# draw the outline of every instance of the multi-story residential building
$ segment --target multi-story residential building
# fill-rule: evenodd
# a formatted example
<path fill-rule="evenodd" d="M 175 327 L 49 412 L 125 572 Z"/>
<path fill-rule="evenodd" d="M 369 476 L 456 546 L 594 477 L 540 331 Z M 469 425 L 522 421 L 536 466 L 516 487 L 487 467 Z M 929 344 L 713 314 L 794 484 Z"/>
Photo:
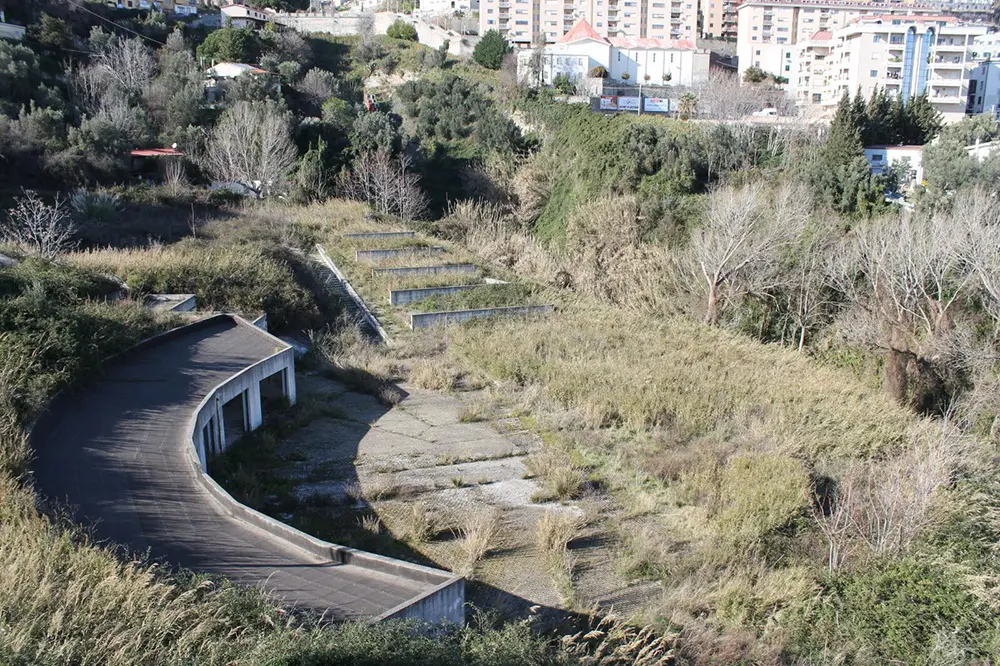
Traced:
<path fill-rule="evenodd" d="M 581 19 L 585 20 L 600 37 L 667 40 L 694 40 L 698 35 L 698 0 L 480 0 L 480 33 L 497 28 L 515 47 L 528 47 L 537 43 L 554 43 Z"/>
<path fill-rule="evenodd" d="M 822 31 L 833 31 L 843 27 L 856 18 L 877 15 L 932 15 L 940 12 L 922 5 L 902 5 L 898 3 L 852 3 L 839 0 L 745 0 L 738 6 L 737 47 L 740 77 L 751 66 L 758 67 L 769 73 L 790 78 L 796 45 Z"/>
<path fill-rule="evenodd" d="M 866 98 L 876 89 L 907 98 L 926 92 L 931 102 L 943 115 L 946 122 L 959 120 L 970 111 L 970 87 L 976 62 L 973 58 L 975 40 L 987 33 L 987 26 L 963 24 L 953 17 L 884 15 L 860 17 L 834 31 L 820 31 L 791 47 L 793 71 L 789 72 L 788 88 L 800 104 L 832 110 L 845 93 L 854 96 L 859 90 Z"/>
<path fill-rule="evenodd" d="M 699 5 L 700 37 L 708 38 L 732 40 L 737 39 L 737 9 L 741 0 L 700 0 Z"/>
<path fill-rule="evenodd" d="M 692 40 L 666 40 L 627 38 L 607 38 L 598 34 L 586 20 L 582 19 L 553 44 L 545 46 L 540 55 L 540 61 L 535 66 L 536 72 L 532 72 L 532 59 L 537 56 L 533 51 L 523 50 L 518 53 L 518 77 L 530 83 L 552 85 L 558 75 L 565 75 L 573 82 L 582 82 L 595 67 L 604 67 L 609 79 L 635 84 L 691 86 L 707 79 L 709 71 L 709 51 L 698 49 Z M 532 73 L 538 76 L 532 81 Z"/>
<path fill-rule="evenodd" d="M 970 75 L 968 98 L 968 106 L 971 113 L 991 113 L 996 117 L 1000 117 L 1000 33 L 991 33 L 975 38 L 970 56 L 975 64 Z"/>

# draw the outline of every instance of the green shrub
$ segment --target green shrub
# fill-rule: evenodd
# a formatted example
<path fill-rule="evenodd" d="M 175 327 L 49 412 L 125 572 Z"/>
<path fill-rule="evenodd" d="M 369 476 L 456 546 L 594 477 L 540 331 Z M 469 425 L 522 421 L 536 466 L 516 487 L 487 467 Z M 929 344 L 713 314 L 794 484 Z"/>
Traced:
<path fill-rule="evenodd" d="M 401 18 L 397 18 L 387 29 L 386 36 L 396 39 L 411 41 L 416 41 L 418 37 L 417 31 L 413 25 Z"/>
<path fill-rule="evenodd" d="M 800 618 L 802 652 L 815 658 L 839 655 L 849 663 L 870 664 L 903 663 L 913 665 L 937 663 L 988 663 L 999 636 L 993 614 L 964 588 L 959 577 L 940 563 L 912 557 L 897 561 L 877 563 L 872 569 L 832 577 L 827 583 L 823 603 Z"/>
<path fill-rule="evenodd" d="M 497 70 L 501 67 L 504 57 L 513 50 L 505 38 L 495 28 L 487 31 L 476 45 L 473 52 L 473 60 L 480 65 L 488 69 Z"/>

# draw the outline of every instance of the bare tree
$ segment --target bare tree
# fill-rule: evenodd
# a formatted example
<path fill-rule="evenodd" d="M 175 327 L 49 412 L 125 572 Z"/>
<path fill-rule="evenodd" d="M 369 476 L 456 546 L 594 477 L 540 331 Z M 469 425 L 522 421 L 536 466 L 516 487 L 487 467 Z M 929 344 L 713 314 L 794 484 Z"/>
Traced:
<path fill-rule="evenodd" d="M 907 550 L 931 519 L 934 500 L 940 490 L 948 484 L 962 454 L 963 440 L 949 424 L 941 424 L 938 434 L 931 431 L 920 433 L 908 448 L 893 458 L 852 465 L 843 476 L 834 493 L 823 500 L 816 516 L 818 524 L 828 543 L 828 565 L 831 570 L 839 568 L 851 553 L 862 550 L 870 556 L 894 555 Z"/>
<path fill-rule="evenodd" d="M 156 62 L 153 56 L 138 38 L 126 39 L 114 38 L 93 56 L 93 65 L 105 79 L 128 96 L 139 96 L 145 91 L 156 72 Z"/>
<path fill-rule="evenodd" d="M 41 256 L 50 260 L 74 246 L 73 238 L 76 228 L 71 219 L 70 212 L 61 198 L 57 196 L 53 204 L 48 206 L 33 190 L 22 190 L 22 196 L 15 198 L 15 206 L 7 211 L 7 219 L 0 227 L 0 237 L 25 254 Z"/>
<path fill-rule="evenodd" d="M 266 195 L 274 190 L 294 165 L 298 153 L 291 139 L 291 127 L 288 115 L 269 103 L 240 101 L 231 106 L 225 113 L 211 135 L 206 158 L 206 167 L 218 181 L 238 183 L 259 197 Z"/>
<path fill-rule="evenodd" d="M 366 202 L 377 212 L 388 215 L 394 215 L 406 220 L 418 219 L 426 213 L 428 203 L 426 197 L 419 186 L 419 176 L 409 171 L 411 163 L 409 156 L 403 155 L 395 159 L 385 150 L 377 150 L 360 154 L 354 159 L 350 168 L 341 178 L 341 185 L 346 195 L 351 198 Z"/>
<path fill-rule="evenodd" d="M 808 197 L 801 187 L 785 185 L 772 195 L 759 183 L 738 188 L 726 186 L 717 190 L 710 197 L 706 225 L 692 237 L 691 255 L 706 293 L 705 323 L 716 324 L 722 307 L 742 293 L 763 292 L 776 285 L 778 252 L 799 234 L 808 216 Z"/>
<path fill-rule="evenodd" d="M 970 259 L 971 240 L 975 237 L 977 222 L 966 216 L 937 214 L 931 217 L 888 217 L 857 228 L 841 247 L 839 266 L 834 274 L 838 287 L 856 307 L 855 325 L 847 329 L 850 334 L 886 351 L 886 389 L 897 401 L 906 402 L 908 391 L 908 364 L 921 360 L 942 334 L 951 328 L 951 310 L 955 302 L 966 293 L 975 276 Z"/>

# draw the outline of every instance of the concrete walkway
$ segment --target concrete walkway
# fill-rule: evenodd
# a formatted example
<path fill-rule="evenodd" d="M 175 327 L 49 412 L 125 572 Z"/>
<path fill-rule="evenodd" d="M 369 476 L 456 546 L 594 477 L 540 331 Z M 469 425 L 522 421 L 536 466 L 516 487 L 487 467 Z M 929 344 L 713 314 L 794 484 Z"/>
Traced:
<path fill-rule="evenodd" d="M 337 620 L 376 616 L 430 589 L 431 585 L 354 566 L 326 563 L 224 512 L 197 479 L 183 448 L 189 446 L 188 421 L 201 399 L 226 378 L 275 352 L 274 343 L 246 328 L 222 322 L 133 355 L 124 362 L 107 368 L 104 380 L 79 392 L 59 413 L 57 425 L 35 441 L 35 474 L 40 491 L 49 498 L 67 503 L 77 521 L 94 527 L 96 537 L 192 570 L 224 576 L 240 584 L 259 585 L 281 597 L 286 604 L 320 611 Z"/>

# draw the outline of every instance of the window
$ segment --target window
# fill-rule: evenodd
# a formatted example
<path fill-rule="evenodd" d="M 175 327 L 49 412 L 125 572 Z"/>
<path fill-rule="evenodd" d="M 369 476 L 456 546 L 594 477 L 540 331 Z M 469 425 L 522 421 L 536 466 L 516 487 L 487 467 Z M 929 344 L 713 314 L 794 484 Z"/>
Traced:
<path fill-rule="evenodd" d="M 788 27 L 783 27 L 779 26 L 777 29 L 777 32 L 788 32 Z"/>
<path fill-rule="evenodd" d="M 491 8 L 490 8 L 488 9 L 487 10 L 487 14 L 493 14 L 494 12 L 495 11 Z"/>
<path fill-rule="evenodd" d="M 983 99 L 982 96 L 981 96 L 977 98 L 977 104 L 982 104 Z"/>
<path fill-rule="evenodd" d="M 792 54 L 790 53 L 792 52 L 788 51 L 785 54 L 785 58 L 787 59 L 791 59 Z"/>
<path fill-rule="evenodd" d="M 672 64 L 674 61 L 674 55 L 675 54 L 671 53 L 670 58 L 670 63 Z"/>
<path fill-rule="evenodd" d="M 761 53 L 761 51 L 760 50 L 756 50 L 755 53 L 755 55 L 759 56 Z"/>
<path fill-rule="evenodd" d="M 617 62 L 620 62 L 621 60 L 621 54 L 619 51 L 617 54 Z"/>
<path fill-rule="evenodd" d="M 487 23 L 488 25 L 492 25 L 496 22 L 492 19 L 488 19 Z"/>
<path fill-rule="evenodd" d="M 664 24 L 653 24 L 651 29 L 657 30 L 664 29 Z M 654 56 L 654 63 L 655 61 L 655 54 Z"/>
<path fill-rule="evenodd" d="M 822 101 L 822 97 L 821 93 L 813 93 L 812 96 L 812 102 L 815 103 L 819 103 Z"/>
<path fill-rule="evenodd" d="M 654 19 L 662 19 L 664 18 L 664 14 L 660 13 L 661 14 L 653 14 L 652 17 Z"/>
<path fill-rule="evenodd" d="M 904 40 L 902 35 L 890 35 L 889 42 L 891 44 L 903 44 Z"/>
<path fill-rule="evenodd" d="M 757 41 L 757 37 L 756 36 L 752 36 L 752 41 Z"/>
<path fill-rule="evenodd" d="M 881 35 L 877 34 L 873 34 L 873 43 L 880 43 L 881 41 Z"/>
<path fill-rule="evenodd" d="M 879 77 L 878 76 L 878 70 L 870 70 L 870 77 L 875 78 Z"/>
<path fill-rule="evenodd" d="M 626 17 L 630 17 L 633 15 L 632 12 L 624 12 L 624 16 Z"/>
<path fill-rule="evenodd" d="M 652 55 L 652 62 L 655 63 L 656 61 L 656 55 L 655 51 Z"/>
<path fill-rule="evenodd" d="M 778 37 L 777 39 L 777 43 L 780 44 L 784 44 L 788 41 L 786 37 Z"/>
<path fill-rule="evenodd" d="M 528 21 L 526 20 L 516 20 L 515 23 L 517 25 L 528 25 Z"/>
<path fill-rule="evenodd" d="M 873 153 L 871 157 L 872 161 L 875 162 L 879 162 L 883 161 L 883 155 L 878 153 Z"/>
<path fill-rule="evenodd" d="M 603 27 L 603 22 L 597 22 L 596 26 L 599 27 Z"/>
<path fill-rule="evenodd" d="M 753 26 L 752 30 L 754 31 L 758 31 L 758 26 Z"/>
<path fill-rule="evenodd" d="M 784 68 L 785 71 L 788 72 L 790 71 L 790 65 L 786 64 Z"/>

